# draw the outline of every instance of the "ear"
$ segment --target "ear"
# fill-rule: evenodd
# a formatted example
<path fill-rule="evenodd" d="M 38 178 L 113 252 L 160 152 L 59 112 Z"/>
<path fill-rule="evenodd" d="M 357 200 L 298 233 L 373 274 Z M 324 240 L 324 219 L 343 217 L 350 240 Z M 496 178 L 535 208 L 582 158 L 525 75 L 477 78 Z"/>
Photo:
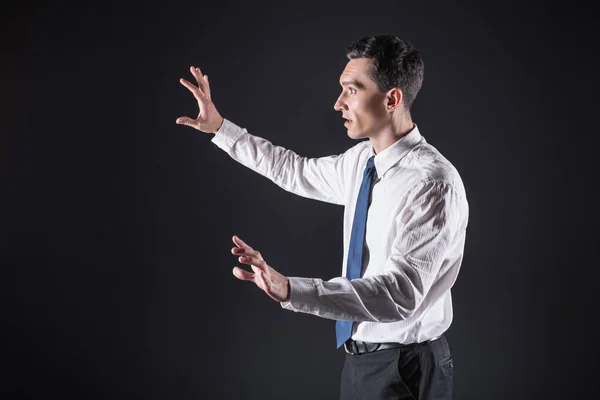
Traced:
<path fill-rule="evenodd" d="M 396 109 L 397 108 L 402 106 L 403 94 L 400 88 L 393 88 L 387 93 L 386 98 L 386 107 L 388 111 L 392 111 Z"/>

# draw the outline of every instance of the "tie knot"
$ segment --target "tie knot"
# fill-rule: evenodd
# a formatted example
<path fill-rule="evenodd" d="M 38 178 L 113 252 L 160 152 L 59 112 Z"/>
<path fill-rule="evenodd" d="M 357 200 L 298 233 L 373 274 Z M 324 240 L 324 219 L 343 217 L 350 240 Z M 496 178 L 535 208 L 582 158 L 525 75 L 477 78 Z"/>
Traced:
<path fill-rule="evenodd" d="M 371 172 L 375 167 L 374 160 L 375 156 L 371 156 L 368 160 L 367 164 L 365 168 L 368 172 Z"/>

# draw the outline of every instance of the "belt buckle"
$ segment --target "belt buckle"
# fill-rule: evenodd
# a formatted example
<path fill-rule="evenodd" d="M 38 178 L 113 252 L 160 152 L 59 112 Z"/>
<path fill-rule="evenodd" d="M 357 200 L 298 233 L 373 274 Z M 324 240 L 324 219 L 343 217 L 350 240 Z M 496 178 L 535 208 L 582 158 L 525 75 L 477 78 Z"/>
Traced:
<path fill-rule="evenodd" d="M 343 345 L 345 350 L 345 351 L 347 354 L 354 355 L 354 353 L 351 353 L 348 349 L 346 342 L 345 341 Z"/>

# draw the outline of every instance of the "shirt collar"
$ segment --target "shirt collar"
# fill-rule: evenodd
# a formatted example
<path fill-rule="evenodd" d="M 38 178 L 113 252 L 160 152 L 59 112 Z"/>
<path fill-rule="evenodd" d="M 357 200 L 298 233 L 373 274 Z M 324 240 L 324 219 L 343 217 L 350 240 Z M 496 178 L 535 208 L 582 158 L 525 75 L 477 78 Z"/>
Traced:
<path fill-rule="evenodd" d="M 414 124 L 414 128 L 390 146 L 376 155 L 374 153 L 372 146 L 370 146 L 370 157 L 375 155 L 374 162 L 378 177 L 382 177 L 390 168 L 396 164 L 422 140 L 424 140 L 420 133 L 416 124 Z"/>

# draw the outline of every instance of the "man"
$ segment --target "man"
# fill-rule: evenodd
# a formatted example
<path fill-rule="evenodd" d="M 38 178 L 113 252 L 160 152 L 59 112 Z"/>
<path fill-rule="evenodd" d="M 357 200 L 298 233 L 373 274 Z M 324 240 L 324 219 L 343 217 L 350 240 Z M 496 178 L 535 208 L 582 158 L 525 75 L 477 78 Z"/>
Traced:
<path fill-rule="evenodd" d="M 468 216 L 468 205 L 462 180 L 453 165 L 425 140 L 412 120 L 410 110 L 423 81 L 423 63 L 417 51 L 407 41 L 391 36 L 371 36 L 353 43 L 347 50 L 348 62 L 340 78 L 342 91 L 334 106 L 342 115 L 349 136 L 354 139 L 367 138 L 340 155 L 308 159 L 274 145 L 221 117 L 212 101 L 208 79 L 198 68 L 190 68 L 198 86 L 182 79 L 181 83 L 191 91 L 197 99 L 200 111 L 196 119 L 181 117 L 176 122 L 215 135 L 212 141 L 237 161 L 270 179 L 286 190 L 302 196 L 345 206 L 344 225 L 344 257 L 341 277 L 325 281 L 314 278 L 287 278 L 268 265 L 259 252 L 234 235 L 232 254 L 239 256 L 239 262 L 251 266 L 253 273 L 235 266 L 233 273 L 237 278 L 253 282 L 286 309 L 336 320 L 336 336 L 338 348 L 343 346 L 347 354 L 341 378 L 341 399 L 451 399 L 453 367 L 451 355 L 444 333 L 452 322 L 451 289 L 459 271 L 463 254 Z"/>

